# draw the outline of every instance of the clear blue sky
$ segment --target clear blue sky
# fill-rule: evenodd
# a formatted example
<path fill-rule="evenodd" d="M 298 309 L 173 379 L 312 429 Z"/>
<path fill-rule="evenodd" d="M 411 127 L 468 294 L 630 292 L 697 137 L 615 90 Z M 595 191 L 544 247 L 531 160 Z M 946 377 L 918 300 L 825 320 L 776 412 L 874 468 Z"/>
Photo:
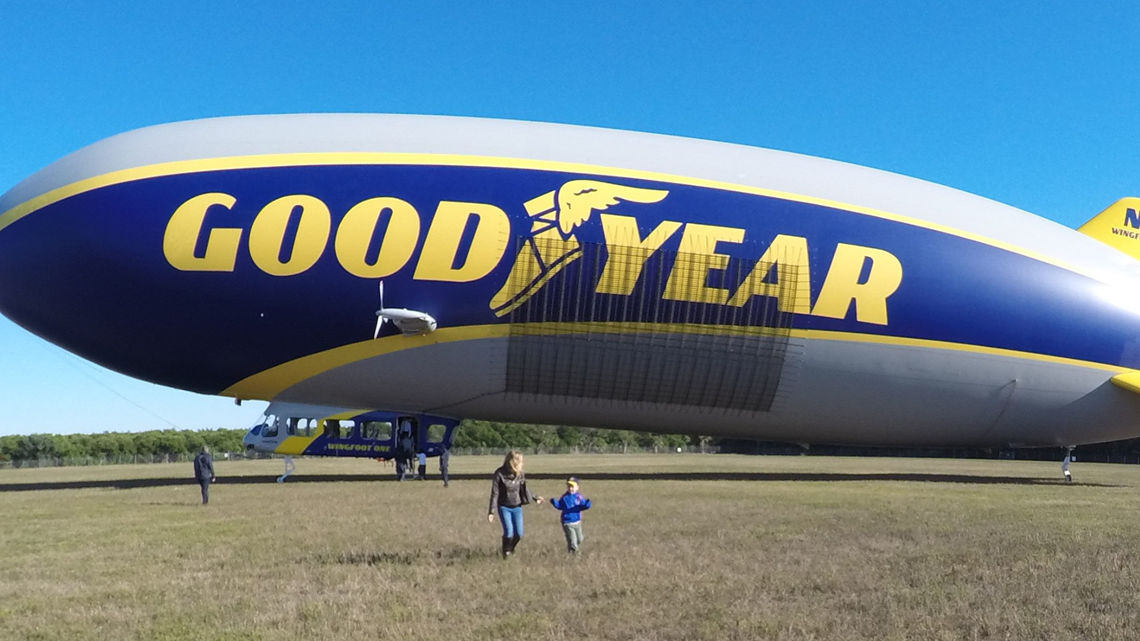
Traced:
<path fill-rule="evenodd" d="M 931 180 L 1010 204 L 1075 227 L 1125 195 L 1140 195 L 1140 59 L 1136 45 L 1140 5 L 1122 2 L 668 2 L 239 2 L 6 2 L 0 14 L 0 193 L 70 151 L 111 135 L 147 125 L 213 116 L 301 112 L 392 112 L 516 118 L 648 131 L 734 142 L 834 158 Z M 0 318 L 0 434 L 247 426 L 264 405 L 233 406 L 232 401 L 164 389 L 96 368 Z"/>

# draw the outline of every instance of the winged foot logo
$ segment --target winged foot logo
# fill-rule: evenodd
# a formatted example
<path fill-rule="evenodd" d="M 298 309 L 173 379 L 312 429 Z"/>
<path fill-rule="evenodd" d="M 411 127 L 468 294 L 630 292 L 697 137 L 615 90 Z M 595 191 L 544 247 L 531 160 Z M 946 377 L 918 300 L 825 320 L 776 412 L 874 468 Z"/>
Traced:
<path fill-rule="evenodd" d="M 558 189 L 544 194 L 527 202 L 524 206 L 532 221 L 530 235 L 519 251 L 506 282 L 490 301 L 490 308 L 501 318 L 524 303 L 564 268 L 582 256 L 581 245 L 575 235 L 575 230 L 589 219 L 595 211 L 601 212 L 620 202 L 653 203 L 660 202 L 668 195 L 668 191 L 638 188 L 590 180 L 574 180 L 564 184 Z"/>

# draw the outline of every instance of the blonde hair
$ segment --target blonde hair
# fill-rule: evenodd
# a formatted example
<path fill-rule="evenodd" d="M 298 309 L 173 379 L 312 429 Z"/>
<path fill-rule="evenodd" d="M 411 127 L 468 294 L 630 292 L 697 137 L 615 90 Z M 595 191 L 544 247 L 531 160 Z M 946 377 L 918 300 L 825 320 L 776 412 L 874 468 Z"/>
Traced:
<path fill-rule="evenodd" d="M 522 474 L 523 470 L 523 454 L 517 450 L 511 450 L 505 455 L 503 467 L 509 469 L 515 476 Z"/>

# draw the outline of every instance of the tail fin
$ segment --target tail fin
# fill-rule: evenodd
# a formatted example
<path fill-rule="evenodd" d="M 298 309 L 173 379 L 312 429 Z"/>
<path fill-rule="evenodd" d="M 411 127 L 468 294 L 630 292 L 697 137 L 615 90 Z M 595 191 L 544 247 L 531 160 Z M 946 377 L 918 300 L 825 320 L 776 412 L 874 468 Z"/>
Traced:
<path fill-rule="evenodd" d="M 1080 227 L 1078 231 L 1140 260 L 1140 198 L 1128 197 L 1118 201 Z"/>

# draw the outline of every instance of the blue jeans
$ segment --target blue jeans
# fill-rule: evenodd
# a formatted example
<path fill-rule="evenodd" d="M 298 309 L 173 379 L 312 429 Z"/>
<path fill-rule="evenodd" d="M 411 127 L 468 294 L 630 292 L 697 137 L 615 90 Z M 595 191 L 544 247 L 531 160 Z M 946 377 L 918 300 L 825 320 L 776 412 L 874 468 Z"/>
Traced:
<path fill-rule="evenodd" d="M 499 506 L 499 516 L 503 529 L 503 537 L 510 538 L 516 537 L 521 538 L 524 534 L 524 528 L 522 507 L 511 507 Z"/>

